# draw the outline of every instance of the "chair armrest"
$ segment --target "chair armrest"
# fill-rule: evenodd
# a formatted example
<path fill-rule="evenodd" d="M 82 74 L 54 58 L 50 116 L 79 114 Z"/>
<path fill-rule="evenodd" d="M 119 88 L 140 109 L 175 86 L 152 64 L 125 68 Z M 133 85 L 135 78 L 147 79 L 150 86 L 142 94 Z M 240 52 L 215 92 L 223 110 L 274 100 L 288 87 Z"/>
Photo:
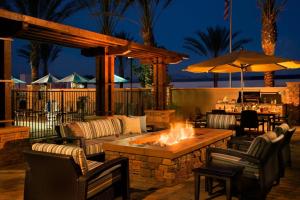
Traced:
<path fill-rule="evenodd" d="M 208 148 L 206 152 L 207 161 L 210 161 L 211 159 L 211 153 L 216 153 L 228 155 L 238 157 L 244 160 L 252 163 L 257 165 L 261 165 L 261 161 L 258 159 L 252 156 L 245 153 L 239 151 L 235 151 L 230 149 L 212 148 Z"/>
<path fill-rule="evenodd" d="M 234 137 L 228 142 L 230 146 L 234 145 L 241 146 L 249 147 L 250 146 L 252 141 L 251 140 L 247 140 L 247 138 L 240 138 Z"/>
<path fill-rule="evenodd" d="M 94 178 L 98 175 L 106 170 L 107 170 L 117 165 L 121 165 L 122 175 L 126 176 L 122 173 L 127 173 L 127 176 L 129 176 L 128 171 L 128 158 L 124 157 L 120 157 L 112 160 L 106 161 L 101 165 L 90 171 L 89 170 L 86 176 L 86 180 L 88 181 Z"/>

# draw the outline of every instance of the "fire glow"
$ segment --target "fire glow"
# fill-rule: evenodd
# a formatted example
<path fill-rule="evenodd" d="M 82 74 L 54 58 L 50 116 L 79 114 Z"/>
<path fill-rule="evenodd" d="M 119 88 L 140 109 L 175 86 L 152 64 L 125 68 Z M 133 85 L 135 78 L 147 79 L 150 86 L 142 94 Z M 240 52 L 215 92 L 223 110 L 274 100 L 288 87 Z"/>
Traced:
<path fill-rule="evenodd" d="M 188 124 L 178 123 L 174 124 L 171 124 L 171 128 L 169 132 L 170 133 L 160 135 L 160 137 L 158 143 L 161 145 L 171 145 L 176 144 L 183 140 L 194 137 L 194 130 L 192 126 L 193 125 Z"/>

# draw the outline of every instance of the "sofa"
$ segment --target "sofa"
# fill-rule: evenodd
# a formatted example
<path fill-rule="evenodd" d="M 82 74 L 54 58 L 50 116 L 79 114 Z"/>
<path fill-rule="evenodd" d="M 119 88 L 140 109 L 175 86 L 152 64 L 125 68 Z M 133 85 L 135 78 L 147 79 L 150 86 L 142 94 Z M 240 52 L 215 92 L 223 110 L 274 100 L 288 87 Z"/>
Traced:
<path fill-rule="evenodd" d="M 25 178 L 24 197 L 25 200 L 54 200 L 52 199 L 61 200 L 109 199 L 114 199 L 122 195 L 122 199 L 130 199 L 129 192 L 128 158 L 122 157 L 107 161 L 99 162 L 86 159 L 85 155 L 82 148 L 74 146 L 40 143 L 36 143 L 32 145 L 32 149 L 24 151 L 25 158 L 28 165 L 27 166 Z"/>
<path fill-rule="evenodd" d="M 103 118 L 94 119 L 84 122 L 73 122 L 59 125 L 58 130 L 59 134 L 64 141 L 70 142 L 78 146 L 82 147 L 87 157 L 91 157 L 100 153 L 103 152 L 102 145 L 104 142 L 108 142 L 113 141 L 117 139 L 122 139 L 135 136 L 141 134 L 147 133 L 146 122 L 146 116 L 130 116 L 116 115 Z"/>

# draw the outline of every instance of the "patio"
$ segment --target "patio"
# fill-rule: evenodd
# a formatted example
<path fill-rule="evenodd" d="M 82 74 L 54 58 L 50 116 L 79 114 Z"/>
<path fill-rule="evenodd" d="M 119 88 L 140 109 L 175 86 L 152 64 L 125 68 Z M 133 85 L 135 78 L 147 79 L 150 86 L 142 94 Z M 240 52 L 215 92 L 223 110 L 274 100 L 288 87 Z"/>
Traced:
<path fill-rule="evenodd" d="M 287 199 L 292 199 L 300 195 L 300 182 L 299 178 L 300 174 L 300 128 L 298 125 L 296 132 L 293 137 L 291 142 L 292 158 L 293 164 L 291 168 L 287 168 L 285 177 L 281 179 L 281 181 L 279 185 L 272 188 L 271 192 L 268 194 L 267 199 L 276 199 L 280 200 Z M 169 187 L 155 188 L 143 181 L 135 185 L 131 185 L 131 199 L 133 200 L 146 199 L 150 200 L 159 199 L 175 199 L 188 200 L 193 199 L 194 189 L 194 182 L 193 178 L 190 178 L 178 184 L 173 185 Z M 12 199 L 19 200 L 23 199 L 24 175 L 25 177 L 24 165 L 16 165 L 14 166 L 8 166 L 0 170 L 0 200 L 10 200 Z M 202 197 L 208 195 L 204 192 L 204 188 L 202 186 L 201 191 Z M 221 196 L 215 199 L 225 199 L 225 196 Z"/>

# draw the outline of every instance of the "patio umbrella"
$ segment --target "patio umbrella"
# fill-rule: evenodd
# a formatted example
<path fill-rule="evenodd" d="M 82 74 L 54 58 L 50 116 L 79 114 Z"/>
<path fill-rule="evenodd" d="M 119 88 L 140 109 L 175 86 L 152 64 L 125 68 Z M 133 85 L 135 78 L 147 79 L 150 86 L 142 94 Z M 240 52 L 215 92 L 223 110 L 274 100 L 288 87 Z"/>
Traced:
<path fill-rule="evenodd" d="M 127 80 L 126 79 L 121 77 L 117 75 L 114 75 L 114 83 L 124 83 L 129 81 Z M 96 83 L 96 78 L 94 78 L 90 80 L 89 81 L 88 83 Z"/>
<path fill-rule="evenodd" d="M 58 80 L 56 77 L 49 73 L 49 74 L 31 83 L 34 84 L 48 84 L 57 82 Z"/>
<path fill-rule="evenodd" d="M 243 72 L 259 72 L 274 71 L 288 69 L 293 69 L 300 68 L 300 61 L 296 61 L 288 59 L 281 58 L 273 56 L 269 56 L 264 54 L 250 51 L 240 50 L 221 56 L 202 62 L 188 66 L 184 71 L 196 73 L 212 72 L 215 73 L 228 73 L 241 72 L 241 99 L 243 105 L 243 89 L 244 85 L 243 76 Z"/>
<path fill-rule="evenodd" d="M 67 76 L 57 82 L 73 83 L 77 83 L 75 84 L 82 83 L 87 83 L 90 81 L 85 78 L 81 76 L 74 72 L 75 73 L 70 74 L 72 75 Z"/>
<path fill-rule="evenodd" d="M 13 80 L 14 84 L 24 84 L 27 83 L 19 79 L 12 77 L 10 78 Z"/>

